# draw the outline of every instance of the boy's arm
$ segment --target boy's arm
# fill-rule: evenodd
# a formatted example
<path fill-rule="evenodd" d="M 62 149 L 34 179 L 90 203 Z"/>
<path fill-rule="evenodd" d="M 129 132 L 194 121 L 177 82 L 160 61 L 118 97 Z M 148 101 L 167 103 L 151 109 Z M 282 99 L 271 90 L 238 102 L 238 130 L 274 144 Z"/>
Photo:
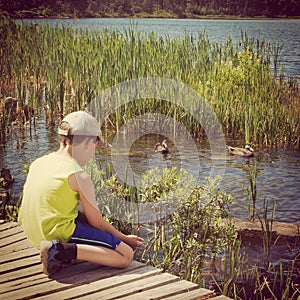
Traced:
<path fill-rule="evenodd" d="M 94 185 L 89 175 L 83 172 L 79 173 L 76 173 L 76 175 L 71 175 L 69 178 L 69 184 L 72 190 L 80 194 L 80 199 L 83 210 L 89 224 L 94 227 L 106 232 L 113 234 L 113 235 L 129 245 L 134 248 L 141 246 L 143 239 L 139 237 L 132 235 L 126 235 L 121 232 L 105 220 L 103 218 L 99 210 L 96 200 L 95 194 Z"/>

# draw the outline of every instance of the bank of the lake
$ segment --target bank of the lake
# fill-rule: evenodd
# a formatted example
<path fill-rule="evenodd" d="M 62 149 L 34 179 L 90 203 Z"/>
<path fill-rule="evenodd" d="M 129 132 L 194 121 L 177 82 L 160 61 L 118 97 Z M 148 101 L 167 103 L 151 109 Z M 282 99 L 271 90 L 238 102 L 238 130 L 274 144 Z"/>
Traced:
<path fill-rule="evenodd" d="M 186 17 L 180 17 L 174 14 L 162 13 L 161 14 L 157 13 L 158 14 L 146 14 L 124 15 L 118 16 L 108 15 L 104 15 L 100 18 L 120 18 L 136 20 L 143 19 L 163 19 L 186 20 L 195 20 L 199 19 L 208 20 L 210 19 L 215 20 L 296 20 L 300 19 L 300 16 L 283 16 L 269 17 L 264 15 L 260 15 L 251 17 L 247 16 L 231 15 L 190 15 Z M 66 15 L 68 16 L 60 15 L 38 15 L 29 12 L 28 14 L 24 14 L 12 15 L 7 14 L 6 16 L 16 20 L 25 19 L 31 20 L 34 19 L 74 19 L 74 16 L 75 15 Z M 84 19 L 89 18 L 100 19 L 96 16 L 90 16 L 86 17 L 75 18 L 76 19 Z"/>

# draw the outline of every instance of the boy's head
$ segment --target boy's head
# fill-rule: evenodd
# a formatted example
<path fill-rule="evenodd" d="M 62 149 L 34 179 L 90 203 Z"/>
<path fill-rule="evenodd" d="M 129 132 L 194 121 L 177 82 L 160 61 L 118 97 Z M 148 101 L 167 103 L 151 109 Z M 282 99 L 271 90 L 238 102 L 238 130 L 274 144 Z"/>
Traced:
<path fill-rule="evenodd" d="M 102 137 L 100 127 L 98 121 L 93 116 L 86 112 L 82 111 L 76 111 L 67 115 L 61 122 L 58 129 L 58 133 L 60 136 L 60 141 L 64 143 L 68 143 L 72 144 L 74 143 L 78 144 L 87 138 L 92 138 L 96 140 L 100 140 L 104 145 L 105 143 Z"/>

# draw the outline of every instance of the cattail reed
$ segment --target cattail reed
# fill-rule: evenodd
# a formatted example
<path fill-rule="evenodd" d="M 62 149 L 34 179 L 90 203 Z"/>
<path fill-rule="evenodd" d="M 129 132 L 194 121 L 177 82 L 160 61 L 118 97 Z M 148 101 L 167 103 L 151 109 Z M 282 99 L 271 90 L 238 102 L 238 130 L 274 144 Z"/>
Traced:
<path fill-rule="evenodd" d="M 193 36 L 187 34 L 182 38 L 172 38 L 167 35 L 159 36 L 153 32 L 147 34 L 139 31 L 133 26 L 123 31 L 104 29 L 86 29 L 61 25 L 54 26 L 25 24 L 19 25 L 10 19 L 1 19 L 0 24 L 1 46 L 0 51 L 1 67 L 1 100 L 11 96 L 17 99 L 21 109 L 28 104 L 37 112 L 43 107 L 50 123 L 54 124 L 59 117 L 73 110 L 81 109 L 104 90 L 127 80 L 145 77 L 160 77 L 169 78 L 182 82 L 193 89 L 211 105 L 223 127 L 225 135 L 268 146 L 290 146 L 299 144 L 299 92 L 297 83 L 294 79 L 285 80 L 270 73 L 271 66 L 275 67 L 275 74 L 280 74 L 278 61 L 280 46 L 257 40 L 252 40 L 242 33 L 239 41 L 235 45 L 229 37 L 225 43 L 210 42 L 206 32 Z M 109 116 L 106 125 L 118 130 L 123 122 L 142 113 L 155 112 L 167 115 L 184 124 L 193 136 L 200 136 L 204 134 L 200 124 L 182 109 L 176 105 L 160 99 L 144 99 L 144 101 L 135 101 L 114 111 L 113 115 Z M 189 105 L 196 107 L 201 104 L 196 102 Z M 7 118 L 2 113 L 1 118 Z M 6 124 L 2 119 L 1 124 Z"/>

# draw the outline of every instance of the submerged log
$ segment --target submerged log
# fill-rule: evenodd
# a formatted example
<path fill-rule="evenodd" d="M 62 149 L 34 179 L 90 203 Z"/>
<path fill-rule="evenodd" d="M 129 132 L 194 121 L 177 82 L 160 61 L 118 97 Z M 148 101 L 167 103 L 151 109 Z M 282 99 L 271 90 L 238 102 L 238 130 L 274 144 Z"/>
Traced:
<path fill-rule="evenodd" d="M 272 221 L 272 226 L 269 220 L 269 230 L 266 229 L 266 223 L 263 219 L 261 223 L 259 220 L 247 221 L 231 220 L 238 234 L 241 239 L 243 244 L 256 244 L 263 243 L 263 239 L 267 232 L 268 232 L 272 242 L 275 245 L 283 245 L 287 244 L 300 245 L 300 224 L 294 224 L 276 221 Z"/>

